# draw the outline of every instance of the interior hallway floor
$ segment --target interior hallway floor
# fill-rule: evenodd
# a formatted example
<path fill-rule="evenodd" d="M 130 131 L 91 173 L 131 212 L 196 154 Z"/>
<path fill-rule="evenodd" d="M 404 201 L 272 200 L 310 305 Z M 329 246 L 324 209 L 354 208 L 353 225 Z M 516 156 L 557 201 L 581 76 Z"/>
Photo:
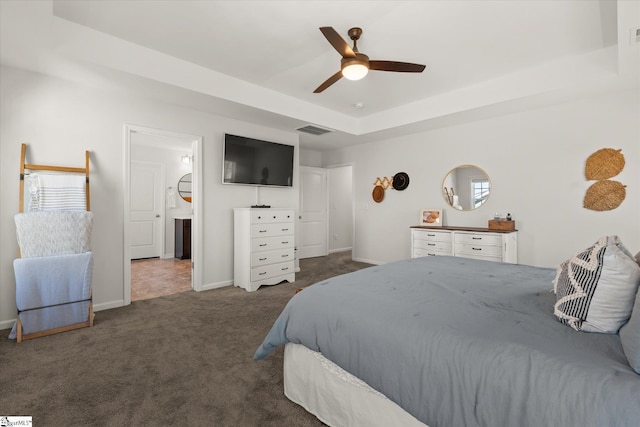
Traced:
<path fill-rule="evenodd" d="M 131 260 L 131 301 L 143 300 L 191 290 L 191 259 L 182 260 L 175 258 L 168 258 L 164 259 L 152 258 L 151 259 Z"/>

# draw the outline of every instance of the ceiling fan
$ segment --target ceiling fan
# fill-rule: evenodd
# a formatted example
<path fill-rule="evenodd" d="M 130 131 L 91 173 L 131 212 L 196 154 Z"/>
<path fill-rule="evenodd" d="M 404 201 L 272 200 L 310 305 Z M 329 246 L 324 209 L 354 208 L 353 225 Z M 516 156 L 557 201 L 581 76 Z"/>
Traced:
<path fill-rule="evenodd" d="M 425 65 L 403 62 L 379 60 L 370 60 L 368 56 L 358 51 L 357 42 L 362 34 L 362 29 L 358 27 L 351 28 L 348 32 L 349 37 L 353 40 L 353 48 L 351 48 L 341 36 L 331 27 L 320 27 L 320 30 L 329 42 L 338 52 L 342 57 L 340 70 L 330 77 L 317 88 L 313 92 L 320 93 L 335 83 L 341 78 L 344 77 L 350 80 L 359 80 L 366 76 L 369 70 L 421 73 L 425 68 Z"/>

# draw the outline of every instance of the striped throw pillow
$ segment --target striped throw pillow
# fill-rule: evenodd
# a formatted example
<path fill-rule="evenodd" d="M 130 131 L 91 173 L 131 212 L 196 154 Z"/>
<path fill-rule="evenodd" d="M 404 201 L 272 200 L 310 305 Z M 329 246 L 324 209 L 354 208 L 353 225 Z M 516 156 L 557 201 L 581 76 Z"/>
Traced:
<path fill-rule="evenodd" d="M 603 236 L 593 245 L 561 264 L 558 269 L 554 284 L 554 290 L 556 294 L 556 303 L 554 307 L 554 315 L 563 323 L 578 331 L 609 333 L 617 333 L 630 317 L 640 280 L 640 267 L 631 254 L 624 246 L 617 236 Z"/>

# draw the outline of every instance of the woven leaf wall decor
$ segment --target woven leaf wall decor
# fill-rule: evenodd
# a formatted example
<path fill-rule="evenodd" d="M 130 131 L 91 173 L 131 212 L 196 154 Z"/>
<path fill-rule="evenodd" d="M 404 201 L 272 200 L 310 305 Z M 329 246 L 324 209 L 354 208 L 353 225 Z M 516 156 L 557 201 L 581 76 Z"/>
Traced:
<path fill-rule="evenodd" d="M 583 206 L 588 209 L 598 211 L 605 211 L 612 210 L 618 207 L 626 197 L 626 186 L 619 182 L 610 180 L 609 179 L 619 174 L 623 169 L 625 165 L 625 159 L 621 152 L 621 149 L 603 148 L 593 153 L 587 158 L 585 168 L 585 176 L 587 180 L 595 180 L 597 181 L 588 188 L 584 197 Z"/>
<path fill-rule="evenodd" d="M 625 165 L 625 159 L 621 152 L 621 149 L 604 148 L 595 152 L 588 157 L 585 168 L 585 176 L 587 180 L 599 180 L 612 178 L 620 173 L 623 169 Z"/>
<path fill-rule="evenodd" d="M 612 210 L 618 207 L 626 197 L 626 186 L 617 181 L 607 180 L 599 180 L 588 188 L 584 198 L 583 204 L 585 208 L 597 211 L 605 211 Z"/>

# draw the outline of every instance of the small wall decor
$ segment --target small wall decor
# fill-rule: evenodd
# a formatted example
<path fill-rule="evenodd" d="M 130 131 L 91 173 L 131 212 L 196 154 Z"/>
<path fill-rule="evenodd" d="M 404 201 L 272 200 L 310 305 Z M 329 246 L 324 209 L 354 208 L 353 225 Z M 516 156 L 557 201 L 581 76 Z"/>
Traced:
<path fill-rule="evenodd" d="M 384 198 L 385 189 L 380 185 L 376 185 L 373 190 L 372 195 L 373 200 L 377 203 L 380 203 Z"/>
<path fill-rule="evenodd" d="M 385 177 L 382 178 L 378 177 L 374 183 L 373 185 L 376 186 L 380 186 L 385 190 L 392 186 L 393 178 Z"/>
<path fill-rule="evenodd" d="M 585 168 L 585 176 L 587 180 L 600 180 L 612 178 L 620 173 L 623 169 L 625 165 L 625 159 L 621 152 L 621 149 L 616 150 L 611 148 L 606 148 L 596 151 L 587 158 Z"/>
<path fill-rule="evenodd" d="M 442 226 L 442 209 L 423 209 L 420 214 L 420 225 L 435 226 Z"/>
<path fill-rule="evenodd" d="M 617 181 L 605 179 L 606 180 L 600 180 L 590 186 L 587 190 L 584 199 L 584 207 L 591 210 L 600 211 L 605 211 L 612 210 L 618 207 L 626 197 L 626 186 Z"/>
<path fill-rule="evenodd" d="M 612 210 L 618 207 L 626 197 L 626 186 L 619 182 L 608 179 L 619 174 L 623 169 L 625 165 L 625 160 L 620 149 L 605 148 L 597 151 L 592 154 L 587 158 L 585 166 L 585 178 L 588 180 L 595 180 L 597 181 L 588 188 L 583 201 L 583 206 L 588 209 L 598 211 L 605 211 Z"/>
<path fill-rule="evenodd" d="M 400 191 L 404 190 L 408 187 L 409 183 L 409 177 L 407 173 L 403 172 L 398 172 L 398 173 L 394 175 L 392 184 L 394 189 Z"/>

